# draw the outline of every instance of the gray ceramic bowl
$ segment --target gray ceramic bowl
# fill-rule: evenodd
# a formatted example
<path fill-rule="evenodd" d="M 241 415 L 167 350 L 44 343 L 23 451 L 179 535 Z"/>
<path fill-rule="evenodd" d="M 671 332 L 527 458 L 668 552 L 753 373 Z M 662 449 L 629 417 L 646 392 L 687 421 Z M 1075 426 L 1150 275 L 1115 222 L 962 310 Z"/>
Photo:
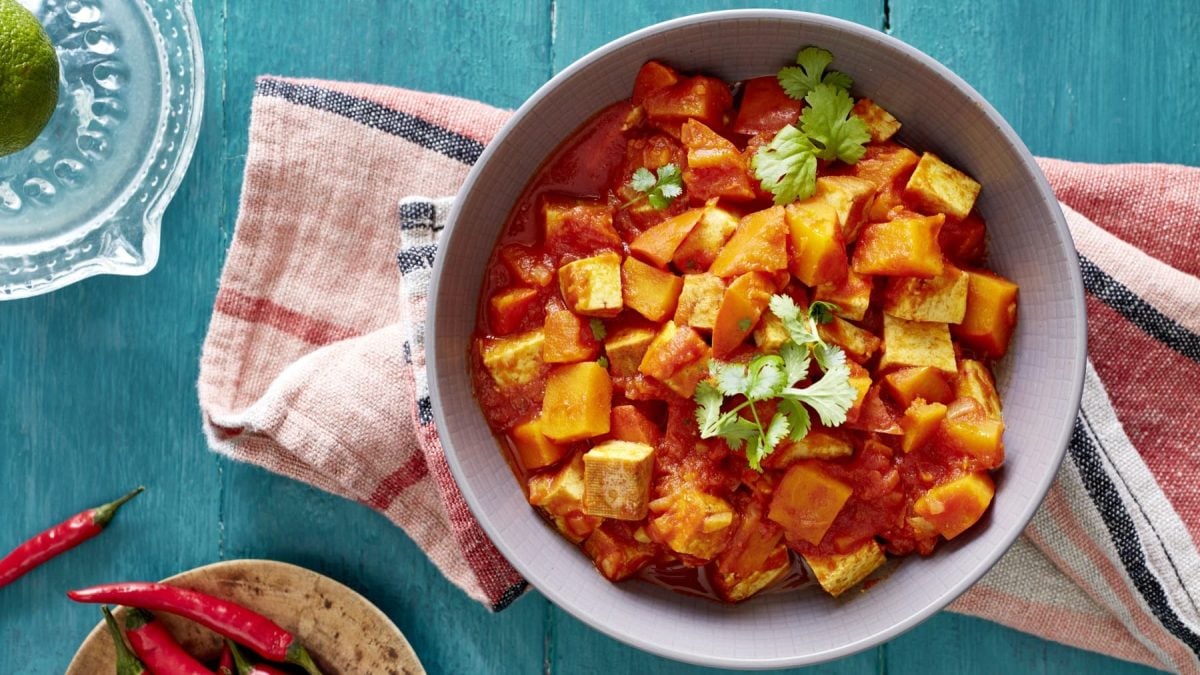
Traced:
<path fill-rule="evenodd" d="M 618 39 L 580 59 L 538 90 L 513 116 L 471 171 L 449 220 L 435 267 L 428 338 L 433 406 L 450 466 L 475 516 L 505 556 L 539 590 L 564 610 L 616 639 L 669 658 L 721 667 L 768 668 L 809 664 L 844 656 L 895 637 L 947 605 L 989 569 L 1019 534 L 1043 498 L 1065 451 L 1080 398 L 1085 358 L 1085 310 L 1077 258 L 1061 212 L 1048 185 L 1025 146 L 998 113 L 969 85 L 923 53 L 875 30 L 822 16 L 784 11 L 750 10 L 703 14 L 662 23 Z M 1007 463 L 998 476 L 998 492 L 989 516 L 973 534 L 942 546 L 930 559 L 906 559 L 888 579 L 838 602 L 817 591 L 769 595 L 733 607 L 682 596 L 637 581 L 614 585 L 602 579 L 585 556 L 541 521 L 526 503 L 472 395 L 466 359 L 484 268 L 505 216 L 540 162 L 577 126 L 606 105 L 628 96 L 639 65 L 650 57 L 733 81 L 774 72 L 807 44 L 832 50 L 836 68 L 854 76 L 856 95 L 869 95 L 904 122 L 900 140 L 916 148 L 934 151 L 983 183 L 979 206 L 991 229 L 991 267 L 1021 284 L 1020 318 L 1012 349 L 996 373 L 1005 407 Z"/>

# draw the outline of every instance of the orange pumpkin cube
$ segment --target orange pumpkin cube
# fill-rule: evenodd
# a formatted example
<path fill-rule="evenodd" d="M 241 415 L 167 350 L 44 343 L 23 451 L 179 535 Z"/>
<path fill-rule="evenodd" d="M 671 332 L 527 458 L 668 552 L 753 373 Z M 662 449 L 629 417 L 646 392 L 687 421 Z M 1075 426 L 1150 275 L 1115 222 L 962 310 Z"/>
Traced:
<path fill-rule="evenodd" d="M 665 269 L 679 247 L 692 231 L 705 213 L 704 208 L 696 208 L 684 212 L 655 225 L 636 237 L 630 244 L 630 251 L 642 259 L 650 262 L 660 268 Z"/>
<path fill-rule="evenodd" d="M 853 242 L 857 239 L 860 228 L 875 198 L 876 188 L 873 183 L 865 179 L 852 176 L 825 176 L 817 179 L 814 198 L 832 206 L 836 210 L 844 241 L 848 243 Z"/>
<path fill-rule="evenodd" d="M 695 200 L 707 200 L 711 198 L 722 198 L 738 201 L 753 200 L 755 195 L 745 160 L 734 144 L 695 119 L 690 119 L 682 125 L 680 138 L 688 152 L 687 166 L 682 173 L 689 197 Z"/>
<path fill-rule="evenodd" d="M 494 294 L 489 300 L 489 325 L 494 335 L 501 335 L 511 333 L 518 328 L 536 299 L 538 295 L 537 289 L 517 287 L 505 289 Z"/>
<path fill-rule="evenodd" d="M 712 353 L 715 358 L 722 359 L 738 347 L 753 330 L 767 307 L 775 287 L 771 277 L 761 272 L 749 272 L 736 278 L 725 291 L 719 307 L 712 335 Z"/>
<path fill-rule="evenodd" d="M 651 321 L 660 322 L 673 315 L 683 284 L 683 279 L 671 273 L 648 265 L 630 256 L 623 262 L 621 272 L 623 300 L 624 304 Z"/>
<path fill-rule="evenodd" d="M 616 376 L 631 376 L 636 374 L 647 349 L 656 334 L 652 328 L 636 327 L 624 327 L 607 335 L 605 341 L 605 352 L 608 359 L 611 373 Z"/>
<path fill-rule="evenodd" d="M 905 188 L 905 196 L 913 200 L 927 213 L 938 213 L 958 219 L 966 218 L 972 209 L 981 188 L 980 184 L 964 173 L 951 166 L 932 153 L 926 152 L 922 156 Z"/>
<path fill-rule="evenodd" d="M 986 257 L 986 226 L 984 221 L 973 211 L 965 218 L 961 220 L 948 218 L 939 233 L 939 245 L 945 257 L 959 265 L 982 265 Z"/>
<path fill-rule="evenodd" d="M 870 276 L 862 275 L 851 269 L 847 273 L 846 277 L 840 282 L 822 284 L 816 287 L 813 300 L 827 302 L 837 305 L 836 314 L 850 320 L 859 321 L 863 319 L 870 304 L 873 282 Z"/>
<path fill-rule="evenodd" d="M 560 291 L 569 308 L 577 314 L 599 317 L 615 317 L 623 308 L 623 300 L 621 278 L 621 257 L 616 252 L 608 251 L 598 255 L 574 261 L 559 268 L 558 273 Z"/>
<path fill-rule="evenodd" d="M 647 530 L 652 539 L 679 555 L 685 564 L 702 565 L 723 551 L 736 531 L 737 515 L 730 504 L 720 497 L 689 487 L 683 487 L 655 500 L 649 504 L 650 518 Z"/>
<path fill-rule="evenodd" d="M 941 425 L 941 439 L 948 448 L 969 456 L 974 459 L 979 468 L 993 469 L 1000 466 L 1004 459 L 1003 432 L 1003 421 L 987 417 L 981 406 L 972 399 L 958 398 L 948 406 L 947 414 Z"/>
<path fill-rule="evenodd" d="M 917 399 L 906 410 L 899 423 L 904 432 L 901 444 L 903 452 L 908 453 L 927 444 L 934 436 L 946 415 L 947 407 L 941 403 L 927 403 L 922 399 Z"/>
<path fill-rule="evenodd" d="M 643 63 L 636 76 L 632 95 L 632 99 L 635 104 L 641 104 L 647 96 L 657 91 L 671 87 L 679 81 L 679 74 L 674 68 L 653 60 Z"/>
<path fill-rule="evenodd" d="M 930 366 L 918 366 L 901 368 L 884 376 L 884 382 L 888 392 L 901 408 L 908 408 L 916 399 L 920 398 L 930 402 L 949 403 L 955 396 L 945 378 L 937 369 Z"/>
<path fill-rule="evenodd" d="M 991 419 L 1002 420 L 1000 397 L 996 390 L 992 375 L 987 366 L 977 360 L 969 359 L 963 359 L 959 361 L 958 377 L 955 383 L 955 396 L 962 398 L 969 398 L 979 404 L 985 416 Z"/>
<path fill-rule="evenodd" d="M 742 99 L 732 127 L 733 132 L 750 136 L 761 134 L 774 134 L 788 124 L 797 124 L 803 103 L 788 96 L 779 84 L 777 76 L 769 75 L 743 81 Z"/>
<path fill-rule="evenodd" d="M 739 220 L 737 216 L 714 205 L 705 207 L 699 221 L 675 251 L 672 257 L 672 261 L 677 269 L 686 274 L 707 271 L 738 226 Z"/>
<path fill-rule="evenodd" d="M 679 327 L 672 321 L 668 321 L 662 327 L 659 332 L 651 342 L 639 367 L 641 373 L 661 381 L 679 395 L 688 398 L 692 396 L 698 383 L 707 373 L 707 365 L 710 355 L 710 347 L 692 328 L 685 326 Z"/>
<path fill-rule="evenodd" d="M 557 195 L 548 195 L 542 199 L 541 210 L 544 240 L 547 251 L 557 258 L 568 253 L 580 256 L 588 256 L 599 250 L 620 248 L 623 242 L 614 227 L 612 210 L 607 203 L 597 200 Z"/>
<path fill-rule="evenodd" d="M 906 217 L 867 226 L 863 231 L 853 254 L 851 264 L 853 270 L 860 274 L 921 277 L 928 278 L 940 275 L 943 271 L 944 263 L 938 243 L 938 233 L 945 219 L 942 214 L 926 217 Z"/>
<path fill-rule="evenodd" d="M 867 125 L 872 143 L 880 143 L 888 140 L 901 128 L 901 123 L 893 116 L 870 99 L 865 97 L 857 100 L 852 109 L 852 114 L 863 120 Z"/>
<path fill-rule="evenodd" d="M 964 343 L 986 356 L 997 359 L 1001 358 L 1006 354 L 1016 322 L 1018 285 L 996 274 L 979 270 L 966 270 L 969 280 L 966 312 L 961 323 L 953 327 L 953 334 Z"/>
<path fill-rule="evenodd" d="M 554 278 L 554 266 L 544 253 L 535 253 L 532 249 L 516 244 L 510 244 L 501 248 L 499 254 L 501 259 L 510 272 L 518 278 L 522 283 L 538 287 L 547 287 Z"/>
<path fill-rule="evenodd" d="M 788 205 L 785 209 L 785 217 L 791 237 L 791 256 L 789 270 L 799 280 L 809 287 L 830 283 L 838 284 L 845 279 L 848 271 L 848 259 L 837 210 L 826 202 L 813 198 Z"/>
<path fill-rule="evenodd" d="M 565 455 L 566 449 L 562 446 L 550 440 L 542 433 L 539 419 L 535 417 L 519 424 L 510 431 L 509 436 L 515 449 L 518 462 L 525 471 L 531 471 L 555 464 Z"/>
<path fill-rule="evenodd" d="M 658 426 L 634 405 L 626 404 L 613 407 L 611 413 L 610 433 L 615 439 L 640 443 L 656 448 L 661 440 L 662 433 Z"/>
<path fill-rule="evenodd" d="M 954 538 L 969 528 L 979 520 L 990 504 L 995 494 L 995 486 L 991 477 L 985 472 L 975 472 L 933 487 L 913 503 L 913 511 L 932 524 L 942 536 L 949 540 Z"/>
<path fill-rule="evenodd" d="M 868 394 L 872 386 L 872 381 L 870 373 L 855 361 L 849 360 L 847 364 L 850 369 L 849 383 L 857 390 L 856 400 L 847 412 L 847 424 L 856 423 L 861 414 Z"/>
<path fill-rule="evenodd" d="M 825 341 L 841 347 L 848 357 L 860 363 L 867 362 L 879 348 L 882 342 L 879 338 L 869 331 L 845 320 L 838 316 L 834 316 L 831 321 L 825 324 L 818 325 L 818 334 Z"/>
<path fill-rule="evenodd" d="M 656 551 L 655 547 L 640 525 L 618 521 L 606 521 L 591 533 L 583 545 L 583 549 L 604 577 L 614 582 L 631 577 L 654 560 Z M 639 540 L 639 533 L 641 538 L 646 541 Z"/>
<path fill-rule="evenodd" d="M 542 347 L 542 361 L 551 364 L 570 363 L 596 359 L 599 353 L 599 345 L 593 335 L 588 322 L 572 312 L 566 310 L 550 311 L 546 316 L 543 327 L 544 341 Z"/>
<path fill-rule="evenodd" d="M 818 545 L 852 493 L 852 488 L 825 473 L 816 462 L 801 462 L 790 467 L 781 480 L 772 498 L 768 517 L 781 526 L 789 539 L 803 540 L 813 545 Z"/>
<path fill-rule="evenodd" d="M 542 433 L 551 440 L 562 443 L 581 440 L 609 433 L 612 392 L 612 384 L 608 372 L 593 360 L 579 363 L 557 366 L 549 372 L 540 416 Z"/>
<path fill-rule="evenodd" d="M 691 118 L 711 127 L 723 127 L 725 116 L 731 109 L 733 101 L 729 86 L 720 79 L 707 76 L 695 76 L 682 79 L 673 85 L 650 92 L 642 102 L 648 121 L 674 136 L 679 136 L 681 126 Z"/>
<path fill-rule="evenodd" d="M 708 271 L 721 277 L 727 278 L 753 271 L 772 272 L 785 269 L 788 265 L 787 252 L 788 230 L 782 206 L 774 206 L 767 209 L 750 214 L 742 219 L 732 237 L 719 252 Z"/>

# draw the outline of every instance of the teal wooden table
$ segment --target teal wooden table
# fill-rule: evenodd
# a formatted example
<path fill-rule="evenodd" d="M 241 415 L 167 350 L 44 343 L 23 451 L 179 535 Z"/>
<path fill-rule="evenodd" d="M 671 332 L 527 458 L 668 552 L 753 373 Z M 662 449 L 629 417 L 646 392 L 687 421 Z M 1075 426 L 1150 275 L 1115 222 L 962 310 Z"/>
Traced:
<path fill-rule="evenodd" d="M 146 278 L 94 278 L 48 296 L 0 305 L 0 550 L 45 526 L 142 483 L 149 487 L 104 536 L 0 591 L 0 673 L 59 673 L 98 616 L 94 607 L 73 605 L 62 594 L 69 587 L 120 579 L 155 579 L 220 559 L 262 557 L 294 562 L 339 579 L 372 599 L 399 625 L 433 673 L 520 673 L 699 672 L 644 654 L 599 635 L 532 592 L 499 615 L 489 614 L 450 585 L 399 530 L 365 507 L 215 455 L 205 448 L 195 391 L 198 355 L 238 205 L 253 77 L 265 73 L 369 81 L 478 98 L 494 105 L 514 107 L 556 71 L 613 37 L 662 19 L 741 3 L 553 0 L 368 1 L 362 0 L 203 0 L 197 3 L 208 73 L 204 126 L 190 171 L 165 218 L 159 267 Z M 828 0 L 769 4 L 832 14 L 889 32 L 931 54 L 972 83 L 1006 116 L 1036 154 L 1096 162 L 1158 161 L 1200 164 L 1200 46 L 1200 8 L 1193 0 L 1074 3 L 905 0 Z M 1150 672 L 1144 668 L 1050 643 L 982 621 L 944 613 L 887 645 L 819 668 L 821 672 Z"/>

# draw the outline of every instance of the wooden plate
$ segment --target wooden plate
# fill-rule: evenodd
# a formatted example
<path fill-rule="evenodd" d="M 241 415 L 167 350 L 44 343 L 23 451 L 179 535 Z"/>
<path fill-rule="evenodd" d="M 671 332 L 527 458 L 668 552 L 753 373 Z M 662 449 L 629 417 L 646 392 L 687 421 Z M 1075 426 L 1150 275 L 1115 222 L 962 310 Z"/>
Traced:
<path fill-rule="evenodd" d="M 203 566 L 166 579 L 164 583 L 189 588 L 231 600 L 266 616 L 299 637 L 325 674 L 374 673 L 393 675 L 423 675 L 425 671 L 403 634 L 379 609 L 353 590 L 327 577 L 291 564 L 266 560 L 233 560 Z M 92 675 L 115 672 L 115 656 L 111 640 L 102 620 L 84 640 L 67 669 L 67 675 Z M 155 614 L 186 650 L 206 663 L 215 663 L 221 647 L 220 639 L 213 633 L 184 619 L 160 612 Z M 121 609 L 114 612 L 120 621 L 125 611 Z"/>

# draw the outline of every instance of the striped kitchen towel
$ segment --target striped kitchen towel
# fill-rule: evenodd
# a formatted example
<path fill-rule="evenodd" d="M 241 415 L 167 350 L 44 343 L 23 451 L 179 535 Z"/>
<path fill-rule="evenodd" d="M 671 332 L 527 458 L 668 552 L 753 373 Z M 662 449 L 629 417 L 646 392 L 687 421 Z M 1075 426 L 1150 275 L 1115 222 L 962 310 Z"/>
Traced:
<path fill-rule="evenodd" d="M 199 390 L 206 434 L 214 450 L 368 504 L 405 529 L 455 585 L 496 611 L 522 594 L 526 584 L 495 550 L 472 517 L 450 474 L 433 425 L 426 385 L 423 329 L 430 270 L 450 197 L 509 114 L 471 101 L 376 86 L 262 77 L 256 85 L 241 207 L 202 356 Z M 1200 169 L 1157 165 L 1096 166 L 1043 159 L 1042 166 L 1062 201 L 1078 248 L 1088 297 L 1090 358 L 1083 401 L 1069 452 L 1051 492 L 1021 539 L 990 573 L 950 607 L 1040 636 L 1153 666 L 1183 672 L 1200 672 L 1200 556 L 1194 543 L 1200 536 L 1200 387 L 1200 239 L 1193 234 L 1200 217 Z"/>

